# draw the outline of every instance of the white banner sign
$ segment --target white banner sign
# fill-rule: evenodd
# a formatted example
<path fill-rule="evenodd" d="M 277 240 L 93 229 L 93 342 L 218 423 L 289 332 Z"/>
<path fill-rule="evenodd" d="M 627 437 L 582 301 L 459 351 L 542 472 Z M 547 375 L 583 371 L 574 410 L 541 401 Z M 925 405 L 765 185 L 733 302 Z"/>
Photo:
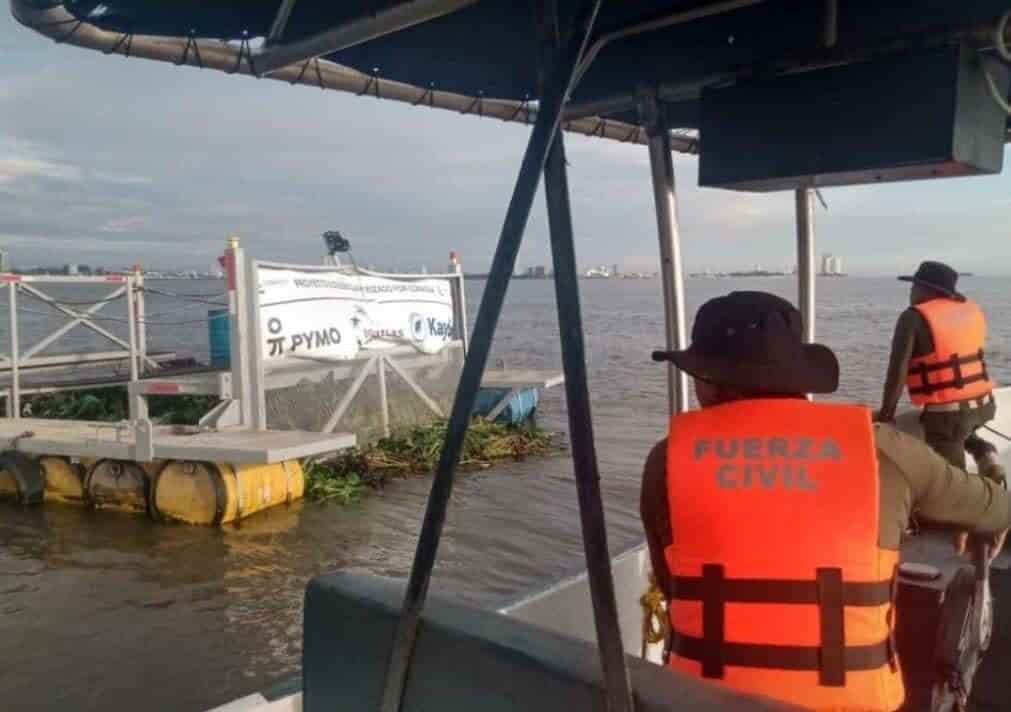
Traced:
<path fill-rule="evenodd" d="M 295 358 L 353 359 L 364 351 L 386 349 L 407 344 L 424 353 L 438 353 L 454 336 L 452 292 L 448 281 L 436 279 L 405 281 L 329 271 L 266 268 L 261 266 L 259 270 L 260 282 L 260 320 L 264 361 Z"/>

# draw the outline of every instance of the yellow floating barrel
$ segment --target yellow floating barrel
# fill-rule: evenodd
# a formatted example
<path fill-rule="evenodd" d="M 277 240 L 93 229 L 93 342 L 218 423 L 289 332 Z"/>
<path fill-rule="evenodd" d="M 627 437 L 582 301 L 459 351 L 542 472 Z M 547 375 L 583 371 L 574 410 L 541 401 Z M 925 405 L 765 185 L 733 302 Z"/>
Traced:
<path fill-rule="evenodd" d="M 44 477 L 42 469 L 36 459 L 22 452 L 11 450 L 0 452 L 0 498 L 7 499 L 12 499 L 23 504 L 37 504 L 43 502 L 44 488 Z"/>
<path fill-rule="evenodd" d="M 71 462 L 67 457 L 43 456 L 37 460 L 44 483 L 43 499 L 47 502 L 51 501 L 78 504 L 85 504 L 86 498 L 83 482 L 83 466 Z M 22 500 L 21 487 L 12 467 L 0 468 L 0 498 Z"/>
<path fill-rule="evenodd" d="M 168 461 L 159 471 L 151 484 L 151 510 L 154 517 L 201 525 L 216 525 L 239 520 L 254 513 L 282 503 L 301 498 L 304 492 L 303 470 L 296 460 L 273 464 L 251 464 L 234 466 L 229 464 L 182 461 Z"/>
<path fill-rule="evenodd" d="M 85 504 L 87 500 L 84 484 L 84 472 L 86 468 L 86 463 L 74 463 L 69 458 L 52 456 L 42 456 L 39 461 L 45 480 L 44 501 L 49 502 L 57 502 L 69 504 Z"/>
<path fill-rule="evenodd" d="M 95 508 L 132 513 L 144 513 L 148 511 L 148 494 L 150 487 L 150 475 L 140 463 L 117 460 L 103 459 L 95 463 L 90 469 L 85 479 L 84 485 L 88 499 Z"/>
<path fill-rule="evenodd" d="M 19 495 L 19 490 L 16 479 L 13 472 L 7 469 L 0 469 L 0 499 L 18 499 Z"/>

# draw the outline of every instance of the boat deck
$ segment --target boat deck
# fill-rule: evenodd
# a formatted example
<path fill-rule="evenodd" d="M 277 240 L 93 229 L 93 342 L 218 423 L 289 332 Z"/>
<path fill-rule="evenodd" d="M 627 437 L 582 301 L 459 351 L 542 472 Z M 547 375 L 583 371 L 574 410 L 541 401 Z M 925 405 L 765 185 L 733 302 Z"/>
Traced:
<path fill-rule="evenodd" d="M 299 431 L 255 431 L 246 429 L 224 428 L 214 431 L 190 429 L 173 426 L 155 426 L 153 433 L 154 457 L 158 459 L 221 461 L 236 464 L 267 464 L 343 450 L 354 445 L 357 438 L 351 433 L 324 434 Z M 122 423 L 24 418 L 16 419 L 0 419 L 0 450 L 15 449 L 28 454 L 123 459 L 135 459 L 135 441 L 131 428 Z"/>

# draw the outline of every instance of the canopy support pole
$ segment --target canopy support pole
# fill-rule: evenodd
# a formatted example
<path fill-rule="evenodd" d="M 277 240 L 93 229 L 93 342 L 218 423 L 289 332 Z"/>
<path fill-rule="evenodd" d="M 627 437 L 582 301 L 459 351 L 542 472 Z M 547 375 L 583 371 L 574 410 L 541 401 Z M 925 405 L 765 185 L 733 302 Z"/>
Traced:
<path fill-rule="evenodd" d="M 260 75 L 269 74 L 286 66 L 336 52 L 413 27 L 473 5 L 478 0 L 414 0 L 410 2 L 394 4 L 387 9 L 365 14 L 319 33 L 288 43 L 277 42 L 285 27 L 294 2 L 282 4 L 271 28 L 272 42 L 259 52 L 252 55 L 250 63 Z"/>
<path fill-rule="evenodd" d="M 810 189 L 797 189 L 795 192 L 797 247 L 798 305 L 802 318 L 804 330 L 804 342 L 813 343 L 815 339 L 815 275 L 813 209 L 814 192 Z"/>
<path fill-rule="evenodd" d="M 292 11 L 297 0 L 280 0 L 280 4 L 266 39 L 266 44 L 270 45 L 278 42 L 281 40 Z"/>
<path fill-rule="evenodd" d="M 660 264 L 663 289 L 666 341 L 666 351 L 687 349 L 683 261 L 681 257 L 679 225 L 671 137 L 664 111 L 654 95 L 640 102 L 640 113 L 647 130 L 653 189 L 659 240 Z M 689 402 L 687 375 L 669 361 L 667 367 L 668 397 L 670 413 L 679 413 L 687 410 Z"/>
<path fill-rule="evenodd" d="M 487 281 L 460 379 L 428 502 L 399 620 L 394 637 L 380 704 L 380 712 L 396 712 L 400 709 L 420 620 L 454 483 L 455 471 L 472 414 L 494 334 L 532 205 L 551 144 L 558 131 L 563 107 L 572 82 L 572 77 L 590 36 L 601 0 L 594 0 L 583 5 L 571 25 L 574 30 L 570 39 L 558 50 L 549 76 L 543 87 L 537 116 L 522 161 Z"/>
<path fill-rule="evenodd" d="M 559 133 L 552 144 L 545 170 L 545 188 L 554 270 L 554 276 L 572 454 L 574 465 L 583 542 L 608 712 L 632 712 L 633 706 L 621 635 L 607 536 L 592 422 L 576 261 L 563 136 Z"/>

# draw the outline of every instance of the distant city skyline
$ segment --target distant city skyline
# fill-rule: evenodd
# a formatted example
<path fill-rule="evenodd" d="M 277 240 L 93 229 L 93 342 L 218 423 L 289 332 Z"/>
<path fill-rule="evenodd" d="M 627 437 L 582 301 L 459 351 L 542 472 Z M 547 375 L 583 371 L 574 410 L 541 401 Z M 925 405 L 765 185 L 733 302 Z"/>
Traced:
<path fill-rule="evenodd" d="M 20 264 L 12 253 L 0 246 L 0 272 L 12 271 L 25 273 L 42 272 L 61 274 L 121 273 L 130 271 L 137 265 L 147 274 L 209 278 L 218 278 L 224 276 L 215 257 L 212 264 L 195 267 L 184 264 L 160 264 L 145 265 L 135 262 L 131 264 L 113 262 L 106 264 L 69 263 L 59 264 Z M 726 274 L 744 271 L 767 271 L 796 274 L 797 263 L 784 259 L 780 261 L 755 262 L 729 261 L 698 266 L 687 265 L 684 274 Z M 580 275 L 592 277 L 629 275 L 637 278 L 659 273 L 659 260 L 654 264 L 635 263 L 628 261 L 580 265 Z M 822 276 L 847 275 L 851 276 L 884 277 L 894 276 L 889 272 L 860 271 L 850 272 L 844 269 L 844 257 L 830 253 L 821 253 L 815 272 Z M 414 265 L 374 263 L 358 263 L 371 270 L 422 274 L 442 272 L 448 263 L 448 255 L 445 263 L 421 263 Z M 545 263 L 517 265 L 514 275 L 538 278 L 550 277 L 554 270 L 549 261 Z M 1007 273 L 983 270 L 971 270 L 974 275 L 1000 277 Z M 464 272 L 468 274 L 484 274 L 488 269 L 475 268 L 463 263 Z M 322 261 L 322 252 L 315 260 L 308 259 L 303 263 L 315 265 Z"/>

